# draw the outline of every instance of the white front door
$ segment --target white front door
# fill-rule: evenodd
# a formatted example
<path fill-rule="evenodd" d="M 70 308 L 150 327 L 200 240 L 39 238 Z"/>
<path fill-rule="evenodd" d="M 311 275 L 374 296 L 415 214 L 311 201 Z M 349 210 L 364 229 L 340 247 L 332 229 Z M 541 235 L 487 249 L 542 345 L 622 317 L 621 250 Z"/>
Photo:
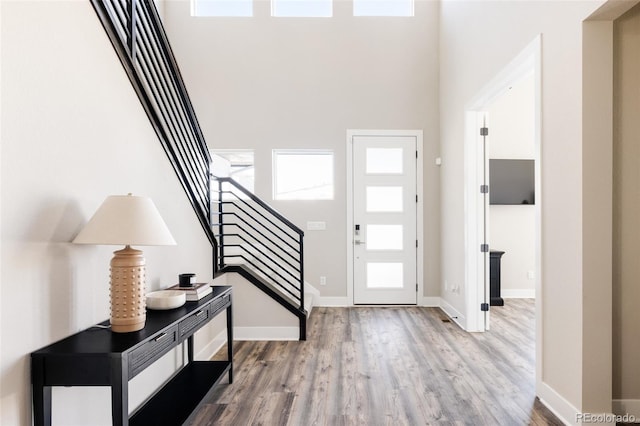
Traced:
<path fill-rule="evenodd" d="M 352 177 L 353 245 L 354 304 L 417 304 L 417 181 L 417 140 L 416 136 L 390 136 L 382 135 L 368 136 L 352 135 L 353 160 Z"/>

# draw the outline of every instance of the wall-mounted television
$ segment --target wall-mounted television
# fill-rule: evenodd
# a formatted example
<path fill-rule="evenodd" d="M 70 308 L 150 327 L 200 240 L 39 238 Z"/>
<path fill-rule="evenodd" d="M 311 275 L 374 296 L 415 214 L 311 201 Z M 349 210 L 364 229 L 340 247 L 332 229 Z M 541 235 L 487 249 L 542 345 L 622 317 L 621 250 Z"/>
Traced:
<path fill-rule="evenodd" d="M 489 186 L 490 204 L 495 205 L 531 205 L 535 204 L 535 181 L 534 160 L 506 159 L 489 159 Z"/>

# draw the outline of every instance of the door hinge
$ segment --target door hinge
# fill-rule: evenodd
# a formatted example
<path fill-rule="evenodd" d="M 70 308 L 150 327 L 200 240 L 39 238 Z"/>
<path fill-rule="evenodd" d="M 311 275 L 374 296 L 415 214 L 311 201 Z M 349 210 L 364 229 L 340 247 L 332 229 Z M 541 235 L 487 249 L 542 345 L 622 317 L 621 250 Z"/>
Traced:
<path fill-rule="evenodd" d="M 488 136 L 488 129 L 487 127 L 483 127 L 481 128 L 480 129 L 480 135 L 483 136 Z"/>
<path fill-rule="evenodd" d="M 416 249 L 418 246 L 418 240 L 416 240 Z"/>
<path fill-rule="evenodd" d="M 480 246 L 481 252 L 485 253 L 489 252 L 489 245 L 487 244 L 481 244 L 481 248 Z"/>
<path fill-rule="evenodd" d="M 416 283 L 416 292 L 418 292 L 418 283 Z"/>
<path fill-rule="evenodd" d="M 487 303 L 482 303 L 481 306 L 481 311 L 485 312 L 489 311 L 489 304 Z"/>
<path fill-rule="evenodd" d="M 416 193 L 416 203 L 418 203 L 418 196 Z"/>
<path fill-rule="evenodd" d="M 416 149 L 416 160 L 418 157 L 418 152 Z"/>
<path fill-rule="evenodd" d="M 482 194 L 486 194 L 489 193 L 489 185 L 481 185 L 480 187 L 480 191 Z"/>

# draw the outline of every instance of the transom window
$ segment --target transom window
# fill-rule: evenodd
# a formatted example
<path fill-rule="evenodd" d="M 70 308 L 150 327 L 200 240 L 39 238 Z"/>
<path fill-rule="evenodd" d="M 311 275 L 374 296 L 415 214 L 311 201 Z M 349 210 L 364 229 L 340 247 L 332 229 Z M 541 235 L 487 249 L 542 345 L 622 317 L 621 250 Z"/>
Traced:
<path fill-rule="evenodd" d="M 414 0 L 353 0 L 353 16 L 395 16 L 399 17 L 404 16 L 409 17 L 414 16 Z"/>
<path fill-rule="evenodd" d="M 333 0 L 271 0 L 271 15 L 275 17 L 333 17 Z M 191 15 L 197 17 L 253 17 L 253 0 L 191 0 Z M 357 17 L 372 16 L 403 17 L 414 17 L 414 0 L 353 0 L 353 15 Z"/>
<path fill-rule="evenodd" d="M 253 0 L 191 0 L 191 15 L 198 17 L 253 17 Z"/>
<path fill-rule="evenodd" d="M 273 17 L 331 17 L 333 13 L 332 6 L 332 0 L 271 0 L 271 12 Z"/>

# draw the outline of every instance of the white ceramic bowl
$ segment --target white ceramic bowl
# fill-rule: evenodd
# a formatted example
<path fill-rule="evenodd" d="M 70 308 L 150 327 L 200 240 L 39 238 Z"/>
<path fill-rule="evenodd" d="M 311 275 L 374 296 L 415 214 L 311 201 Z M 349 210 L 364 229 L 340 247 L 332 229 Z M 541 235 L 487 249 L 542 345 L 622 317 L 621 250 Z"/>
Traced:
<path fill-rule="evenodd" d="M 174 290 L 161 290 L 159 291 L 155 291 L 147 294 L 146 301 L 147 308 L 154 310 L 164 310 L 173 309 L 182 306 L 186 301 L 186 294 L 184 291 Z"/>

